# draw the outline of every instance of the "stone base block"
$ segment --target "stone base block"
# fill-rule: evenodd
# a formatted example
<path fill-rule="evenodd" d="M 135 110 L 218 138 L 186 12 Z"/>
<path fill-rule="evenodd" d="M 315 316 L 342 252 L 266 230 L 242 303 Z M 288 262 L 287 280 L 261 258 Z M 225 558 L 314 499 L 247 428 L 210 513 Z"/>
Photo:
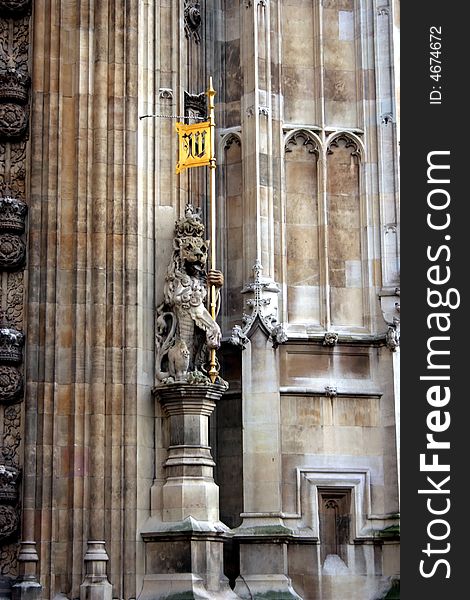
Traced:
<path fill-rule="evenodd" d="M 248 600 L 254 599 L 275 600 L 303 600 L 292 587 L 290 578 L 284 575 L 272 574 L 260 574 L 258 575 L 247 575 L 243 577 L 239 577 L 236 582 L 235 592 L 240 598 Z"/>
<path fill-rule="evenodd" d="M 191 573 L 176 574 L 148 575 L 144 578 L 143 588 L 138 600 L 232 600 L 238 598 L 229 588 L 224 590 L 213 591 L 209 591 L 205 588 L 203 579 Z"/>
<path fill-rule="evenodd" d="M 20 581 L 15 583 L 11 587 L 11 596 L 12 600 L 41 600 L 42 586 L 38 582 L 34 581 Z"/>
<path fill-rule="evenodd" d="M 180 522 L 160 522 L 150 519 L 141 533 L 145 542 L 146 572 L 142 593 L 138 600 L 150 600 L 169 599 L 174 600 L 199 599 L 232 600 L 238 598 L 229 586 L 228 581 L 223 572 L 223 543 L 230 535 L 230 530 L 220 522 L 203 522 L 190 517 Z"/>

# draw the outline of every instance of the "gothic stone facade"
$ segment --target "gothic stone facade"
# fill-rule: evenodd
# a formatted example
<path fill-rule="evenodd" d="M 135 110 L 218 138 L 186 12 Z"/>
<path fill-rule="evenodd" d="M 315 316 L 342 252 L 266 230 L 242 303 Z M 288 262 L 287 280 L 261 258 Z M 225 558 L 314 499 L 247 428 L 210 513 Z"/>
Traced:
<path fill-rule="evenodd" d="M 205 168 L 175 174 L 177 141 L 172 118 L 138 118 L 145 114 L 202 116 L 209 75 L 213 75 L 216 99 L 218 266 L 225 274 L 219 319 L 223 339 L 218 355 L 229 389 L 218 399 L 205 436 L 208 400 L 200 402 L 200 448 L 209 441 L 216 466 L 206 463 L 206 480 L 214 469 L 224 541 L 223 570 L 230 584 L 226 597 L 300 597 L 306 600 L 372 600 L 386 596 L 398 575 L 399 455 L 398 111 L 397 62 L 399 0 L 0 0 L 0 597 L 157 598 L 152 590 L 176 542 L 169 540 L 152 554 L 155 533 L 166 519 L 165 493 L 171 437 L 169 413 L 155 395 L 156 317 L 173 248 L 174 226 L 190 201 L 207 218 L 207 188 Z M 213 485 L 206 501 L 207 519 L 219 523 Z M 182 579 L 196 567 L 177 563 Z"/>

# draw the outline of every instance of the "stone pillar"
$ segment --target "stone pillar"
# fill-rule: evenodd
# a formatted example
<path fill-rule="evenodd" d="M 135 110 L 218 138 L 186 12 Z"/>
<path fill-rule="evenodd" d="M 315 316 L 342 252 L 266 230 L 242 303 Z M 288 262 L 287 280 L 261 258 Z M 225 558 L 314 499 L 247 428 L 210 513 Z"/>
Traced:
<path fill-rule="evenodd" d="M 291 585 L 291 581 L 287 574 L 287 543 L 292 539 L 292 531 L 283 524 L 281 489 L 281 464 L 279 367 L 277 353 L 265 332 L 259 326 L 254 332 L 244 351 L 242 376 L 243 394 L 243 448 L 244 504 L 243 523 L 233 532 L 240 545 L 240 576 L 237 580 L 235 591 L 242 598 L 256 598 L 265 594 L 270 598 L 299 598 Z"/>
<path fill-rule="evenodd" d="M 156 387 L 153 392 L 169 421 L 169 433 L 168 456 L 164 464 L 166 479 L 162 494 L 161 518 L 153 516 L 149 519 L 141 533 L 146 545 L 146 563 L 147 567 L 143 590 L 140 599 L 186 598 L 236 598 L 223 574 L 223 543 L 230 535 L 230 530 L 219 519 L 219 490 L 213 479 L 213 461 L 208 439 L 209 427 L 209 418 L 225 389 L 225 385 L 206 383 L 193 384 L 182 382 L 162 384 Z"/>

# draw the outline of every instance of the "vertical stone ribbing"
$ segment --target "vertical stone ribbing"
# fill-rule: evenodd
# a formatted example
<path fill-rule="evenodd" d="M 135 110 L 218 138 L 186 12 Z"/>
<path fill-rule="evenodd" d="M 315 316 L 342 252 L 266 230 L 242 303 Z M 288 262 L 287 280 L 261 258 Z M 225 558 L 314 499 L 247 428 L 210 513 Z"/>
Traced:
<path fill-rule="evenodd" d="M 60 593 L 76 598 L 85 575 L 84 553 L 85 543 L 103 541 L 110 560 L 104 562 L 116 596 L 135 597 L 136 420 L 137 276 L 136 128 L 137 2 L 42 2 L 38 0 L 34 15 L 34 41 L 31 185 L 32 201 L 31 261 L 34 266 L 30 283 L 29 326 L 30 331 L 28 384 L 31 406 L 37 403 L 38 422 L 31 411 L 27 442 L 37 450 L 37 464 L 31 463 L 30 482 L 38 472 L 35 491 L 30 493 L 30 536 L 41 544 L 39 570 L 45 598 Z M 93 543 L 88 551 L 88 584 L 95 578 Z M 35 530 L 32 507 L 37 505 Z"/>

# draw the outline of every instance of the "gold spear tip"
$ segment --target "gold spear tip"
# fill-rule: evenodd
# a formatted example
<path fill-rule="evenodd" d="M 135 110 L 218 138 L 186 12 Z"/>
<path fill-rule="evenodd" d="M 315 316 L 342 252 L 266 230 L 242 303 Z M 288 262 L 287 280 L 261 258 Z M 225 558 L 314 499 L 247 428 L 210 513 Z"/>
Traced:
<path fill-rule="evenodd" d="M 207 91 L 207 95 L 210 97 L 214 96 L 216 93 L 215 89 L 213 87 L 213 83 L 212 76 L 210 76 L 209 81 L 209 87 Z"/>

